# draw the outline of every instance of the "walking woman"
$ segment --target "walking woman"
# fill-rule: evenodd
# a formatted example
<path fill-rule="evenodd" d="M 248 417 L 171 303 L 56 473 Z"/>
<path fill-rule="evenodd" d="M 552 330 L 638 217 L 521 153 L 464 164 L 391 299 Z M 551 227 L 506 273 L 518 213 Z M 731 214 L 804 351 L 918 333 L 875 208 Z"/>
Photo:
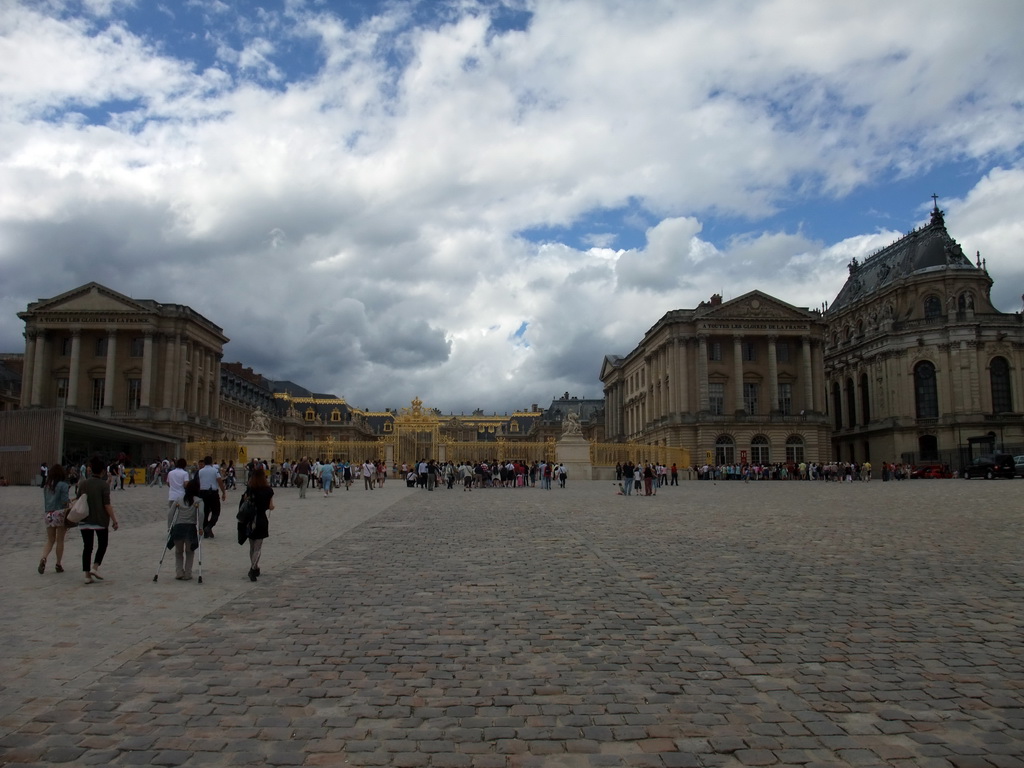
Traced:
<path fill-rule="evenodd" d="M 174 548 L 175 556 L 176 580 L 191 580 L 195 552 L 199 545 L 199 531 L 202 530 L 200 509 L 202 502 L 200 495 L 200 480 L 195 476 L 184 485 L 184 496 L 171 504 L 168 516 L 169 535 L 167 545 L 168 549 Z"/>
<path fill-rule="evenodd" d="M 38 573 L 44 574 L 47 560 L 52 550 L 56 545 L 56 560 L 55 569 L 58 574 L 63 572 L 62 560 L 66 530 L 65 521 L 65 511 L 69 501 L 69 486 L 64 468 L 60 463 L 56 463 L 48 472 L 43 486 L 44 506 L 44 516 L 47 538 L 38 567 Z"/>
<path fill-rule="evenodd" d="M 91 584 L 96 580 L 102 580 L 99 570 L 108 546 L 108 528 L 112 526 L 115 532 L 119 527 L 111 502 L 110 487 L 103 477 L 105 468 L 103 459 L 94 456 L 90 461 L 90 476 L 81 480 L 78 486 L 78 496 L 85 494 L 88 500 L 89 514 L 78 526 L 81 532 L 83 541 L 82 566 L 86 584 Z M 94 539 L 96 546 L 95 556 L 93 556 Z"/>
<path fill-rule="evenodd" d="M 259 562 L 262 550 L 263 540 L 269 537 L 269 526 L 268 511 L 274 509 L 273 497 L 274 489 L 270 486 L 265 469 L 257 468 L 251 473 L 245 495 L 252 503 L 255 508 L 253 520 L 239 520 L 239 544 L 243 543 L 247 537 L 249 541 L 250 567 L 248 574 L 250 580 L 255 582 L 260 574 Z"/>

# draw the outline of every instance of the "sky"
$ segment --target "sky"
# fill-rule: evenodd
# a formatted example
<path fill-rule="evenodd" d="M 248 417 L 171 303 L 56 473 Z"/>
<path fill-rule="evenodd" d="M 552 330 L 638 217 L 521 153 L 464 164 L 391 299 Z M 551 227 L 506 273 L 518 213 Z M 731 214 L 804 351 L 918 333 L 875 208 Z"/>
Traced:
<path fill-rule="evenodd" d="M 859 0 L 855 4 L 806 0 L 350 0 L 78 0 L 0 3 L 0 353 L 25 351 L 20 310 L 93 280 L 133 298 L 188 305 L 226 331 L 224 358 L 370 410 L 407 407 L 415 396 L 446 413 L 510 412 L 563 395 L 601 398 L 600 368 L 605 355 L 629 353 L 662 315 L 721 294 L 727 301 L 757 288 L 795 306 L 819 309 L 840 292 L 852 257 L 863 259 L 928 220 L 936 193 L 950 233 L 970 255 L 980 251 L 994 282 L 991 298 L 1001 311 L 1020 312 L 1024 283 L 1024 4 L 1018 0 Z"/>

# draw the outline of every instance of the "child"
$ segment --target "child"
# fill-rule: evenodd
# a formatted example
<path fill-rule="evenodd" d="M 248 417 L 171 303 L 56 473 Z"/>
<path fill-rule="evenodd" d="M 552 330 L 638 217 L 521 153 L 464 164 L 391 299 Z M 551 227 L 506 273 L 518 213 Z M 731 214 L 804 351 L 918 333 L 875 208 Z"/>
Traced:
<path fill-rule="evenodd" d="M 200 509 L 202 502 L 199 495 L 199 479 L 195 476 L 185 484 L 185 496 L 171 505 L 168 515 L 169 534 L 167 548 L 175 548 L 176 580 L 192 580 L 192 569 L 195 551 L 199 545 L 199 528 L 201 517 Z"/>

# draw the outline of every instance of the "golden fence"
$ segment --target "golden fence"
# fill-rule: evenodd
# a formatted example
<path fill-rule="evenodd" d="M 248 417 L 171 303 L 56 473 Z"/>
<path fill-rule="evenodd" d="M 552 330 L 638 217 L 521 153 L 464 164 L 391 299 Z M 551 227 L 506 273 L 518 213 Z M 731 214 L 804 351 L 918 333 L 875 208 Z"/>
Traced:
<path fill-rule="evenodd" d="M 412 464 L 424 456 L 400 456 L 402 444 L 386 440 L 341 442 L 328 440 L 298 441 L 278 440 L 271 456 L 249 456 L 244 445 L 234 441 L 205 441 L 186 443 L 185 458 L 190 463 L 200 462 L 207 455 L 212 456 L 216 463 L 234 461 L 236 465 L 243 465 L 253 458 L 262 458 L 276 463 L 287 459 L 293 462 L 304 456 L 326 460 L 340 460 L 360 463 L 366 459 Z M 438 447 L 444 446 L 443 457 L 445 461 L 522 461 L 528 464 L 538 461 L 557 462 L 557 444 L 553 439 L 542 442 L 498 441 L 492 442 L 441 442 L 428 453 L 439 458 Z M 633 443 L 590 443 L 591 464 L 595 467 L 612 467 L 620 463 L 654 463 L 687 467 L 691 465 L 690 452 L 684 448 Z"/>
<path fill-rule="evenodd" d="M 226 464 L 232 461 L 237 465 L 245 464 L 249 460 L 244 447 L 234 441 L 200 441 L 186 443 L 184 447 L 184 457 L 190 465 L 201 461 L 206 456 L 211 456 L 217 464 L 222 462 Z"/>
<path fill-rule="evenodd" d="M 279 440 L 276 444 L 274 459 L 279 462 L 286 459 L 294 463 L 304 456 L 313 459 L 318 458 L 325 461 L 334 460 L 361 463 L 369 458 L 374 461 L 386 460 L 387 441 L 352 441 L 344 442 L 325 440 Z"/>
<path fill-rule="evenodd" d="M 445 442 L 445 459 L 455 462 L 467 461 L 471 462 L 488 461 L 520 461 L 529 465 L 536 461 L 552 462 L 556 460 L 556 445 L 554 441 L 532 442 L 498 440 L 494 442 Z"/>
<path fill-rule="evenodd" d="M 680 468 L 688 467 L 691 463 L 689 450 L 683 448 L 632 443 L 615 443 L 609 444 L 591 443 L 591 462 L 594 467 L 612 467 L 618 464 L 629 462 L 636 464 L 651 463 L 669 466 L 675 464 Z"/>

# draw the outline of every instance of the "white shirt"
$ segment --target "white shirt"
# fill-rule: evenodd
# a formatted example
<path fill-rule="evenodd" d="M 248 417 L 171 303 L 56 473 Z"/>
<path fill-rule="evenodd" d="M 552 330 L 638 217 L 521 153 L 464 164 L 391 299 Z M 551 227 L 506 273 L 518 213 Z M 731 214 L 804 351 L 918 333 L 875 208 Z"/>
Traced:
<path fill-rule="evenodd" d="M 168 501 L 177 501 L 183 499 L 185 492 L 184 486 L 189 481 L 189 474 L 184 468 L 174 468 L 169 472 L 167 477 L 168 489 Z"/>

